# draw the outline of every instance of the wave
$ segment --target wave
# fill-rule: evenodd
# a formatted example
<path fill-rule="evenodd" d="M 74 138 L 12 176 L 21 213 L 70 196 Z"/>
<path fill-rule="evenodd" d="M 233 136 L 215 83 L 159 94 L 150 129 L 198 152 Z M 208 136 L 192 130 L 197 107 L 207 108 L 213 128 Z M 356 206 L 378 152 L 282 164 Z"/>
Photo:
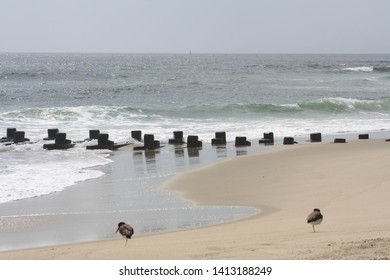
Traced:
<path fill-rule="evenodd" d="M 252 113 L 255 114 L 268 115 L 270 116 L 284 114 L 288 114 L 292 115 L 305 112 L 332 113 L 346 113 L 371 112 L 386 113 L 390 114 L 390 99 L 374 100 L 364 100 L 348 98 L 324 98 L 316 100 L 302 102 L 291 104 L 282 104 L 278 105 L 274 104 L 231 104 L 223 106 L 218 106 L 204 105 L 201 107 L 188 107 L 185 109 L 192 112 L 197 111 L 202 113 L 211 112 L 214 114 L 224 112 L 224 115 L 230 115 L 231 113 L 247 115 Z"/>
<path fill-rule="evenodd" d="M 80 122 L 91 125 L 105 123 L 119 123 L 129 121 L 133 122 L 138 121 L 152 121 L 170 118 L 168 119 L 183 118 L 195 119 L 214 118 L 237 118 L 237 119 L 250 117 L 279 117 L 283 116 L 298 117 L 304 114 L 336 114 L 367 113 L 390 114 L 390 98 L 385 98 L 377 100 L 365 100 L 349 98 L 334 97 L 336 98 L 322 98 L 317 100 L 307 101 L 289 104 L 230 104 L 220 105 L 212 104 L 177 107 L 155 108 L 146 108 L 126 106 L 90 106 L 47 108 L 31 108 L 18 111 L 6 112 L 0 114 L 0 122 L 13 121 L 19 120 L 23 122 Z"/>
<path fill-rule="evenodd" d="M 345 71 L 362 72 L 373 72 L 374 68 L 373 66 L 361 66 L 359 67 L 350 67 L 342 68 L 341 70 Z"/>
<path fill-rule="evenodd" d="M 390 72 L 390 66 L 374 66 L 373 69 L 373 71 L 380 72 Z"/>
<path fill-rule="evenodd" d="M 301 103 L 298 104 L 299 107 L 305 110 L 316 111 L 328 113 L 362 113 L 367 112 L 386 113 L 390 113 L 390 99 L 376 100 L 364 100 L 349 98 L 324 98 L 318 100 Z"/>
<path fill-rule="evenodd" d="M 361 72 L 390 72 L 390 66 L 386 65 L 381 65 L 383 66 L 367 66 L 351 67 L 347 67 L 340 69 L 343 71 Z"/>
<path fill-rule="evenodd" d="M 45 75 L 45 73 L 41 72 L 7 72 L 3 73 L 0 73 L 0 79 L 6 79 L 13 78 L 11 79 L 26 78 L 24 77 L 31 78 L 36 78 L 34 77 Z"/>
<path fill-rule="evenodd" d="M 127 107 L 103 106 L 80 106 L 76 107 L 62 107 L 40 108 L 27 108 L 22 110 L 6 112 L 0 114 L 0 120 L 12 119 L 25 121 L 28 119 L 46 121 L 82 121 L 104 120 L 110 120 L 119 118 L 125 116 L 129 117 L 129 118 L 142 115 L 142 110 L 137 108 Z"/>

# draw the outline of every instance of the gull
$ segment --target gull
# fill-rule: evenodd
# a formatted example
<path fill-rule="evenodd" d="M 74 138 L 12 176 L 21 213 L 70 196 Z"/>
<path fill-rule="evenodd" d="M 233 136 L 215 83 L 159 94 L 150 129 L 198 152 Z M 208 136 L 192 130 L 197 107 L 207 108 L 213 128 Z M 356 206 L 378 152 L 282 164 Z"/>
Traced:
<path fill-rule="evenodd" d="M 128 239 L 132 239 L 131 238 L 134 233 L 134 231 L 133 227 L 128 224 L 124 223 L 125 222 L 120 222 L 119 224 L 118 222 L 118 227 L 115 233 L 117 233 L 119 232 L 122 236 L 126 238 L 126 241 L 125 246 L 127 246 Z"/>
<path fill-rule="evenodd" d="M 315 208 L 311 214 L 307 217 L 307 223 L 310 223 L 313 227 L 313 232 L 315 232 L 315 227 L 313 226 L 321 224 L 322 220 L 323 220 L 323 216 L 320 211 L 320 209 L 316 208 Z"/>

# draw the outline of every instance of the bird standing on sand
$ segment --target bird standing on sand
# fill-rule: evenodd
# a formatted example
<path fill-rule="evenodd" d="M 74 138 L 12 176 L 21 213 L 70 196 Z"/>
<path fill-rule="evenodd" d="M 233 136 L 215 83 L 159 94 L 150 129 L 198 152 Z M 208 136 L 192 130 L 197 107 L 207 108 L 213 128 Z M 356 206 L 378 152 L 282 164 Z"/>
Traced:
<path fill-rule="evenodd" d="M 307 223 L 310 223 L 313 227 L 313 232 L 315 232 L 315 227 L 313 226 L 321 224 L 322 220 L 323 220 L 323 216 L 318 208 L 315 208 L 311 214 L 307 217 Z"/>
<path fill-rule="evenodd" d="M 133 227 L 128 224 L 124 223 L 125 222 L 120 222 L 119 224 L 118 222 L 118 227 L 115 233 L 117 233 L 119 232 L 122 236 L 126 238 L 126 241 L 125 246 L 127 246 L 127 242 L 129 238 L 130 240 L 133 234 L 134 234 L 134 230 Z"/>

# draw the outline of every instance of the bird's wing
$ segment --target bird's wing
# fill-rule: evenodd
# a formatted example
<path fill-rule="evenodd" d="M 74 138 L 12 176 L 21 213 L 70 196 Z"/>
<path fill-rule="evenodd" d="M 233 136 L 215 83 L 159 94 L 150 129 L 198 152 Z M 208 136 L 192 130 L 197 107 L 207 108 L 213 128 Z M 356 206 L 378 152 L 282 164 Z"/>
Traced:
<path fill-rule="evenodd" d="M 317 211 L 315 211 L 311 213 L 307 218 L 308 223 L 322 219 L 323 217 L 321 213 Z"/>
<path fill-rule="evenodd" d="M 123 225 L 123 227 L 121 233 L 125 236 L 129 238 L 131 238 L 131 236 L 132 236 L 134 232 L 133 228 L 129 225 L 125 224 L 127 225 Z"/>

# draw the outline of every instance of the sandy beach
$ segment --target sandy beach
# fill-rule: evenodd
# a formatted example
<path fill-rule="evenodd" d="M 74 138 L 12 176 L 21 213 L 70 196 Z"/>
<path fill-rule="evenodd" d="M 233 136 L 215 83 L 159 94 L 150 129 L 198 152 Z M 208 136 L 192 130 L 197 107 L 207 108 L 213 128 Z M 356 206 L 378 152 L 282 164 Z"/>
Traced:
<path fill-rule="evenodd" d="M 162 189 L 179 192 L 182 197 L 198 205 L 250 206 L 261 210 L 259 214 L 238 221 L 200 228 L 143 236 L 136 236 L 124 247 L 125 241 L 119 237 L 115 240 L 6 252 L 0 253 L 0 259 L 182 259 L 186 260 L 219 259 L 348 259 L 390 259 L 390 162 L 390 143 L 382 139 L 353 141 L 343 144 L 325 142 L 291 146 L 284 146 L 271 152 L 254 156 L 237 157 L 190 172 L 178 175 L 163 184 Z M 306 217 L 314 208 L 320 208 L 324 216 L 322 224 L 316 227 L 317 232 L 313 233 L 311 225 L 306 223 Z"/>

